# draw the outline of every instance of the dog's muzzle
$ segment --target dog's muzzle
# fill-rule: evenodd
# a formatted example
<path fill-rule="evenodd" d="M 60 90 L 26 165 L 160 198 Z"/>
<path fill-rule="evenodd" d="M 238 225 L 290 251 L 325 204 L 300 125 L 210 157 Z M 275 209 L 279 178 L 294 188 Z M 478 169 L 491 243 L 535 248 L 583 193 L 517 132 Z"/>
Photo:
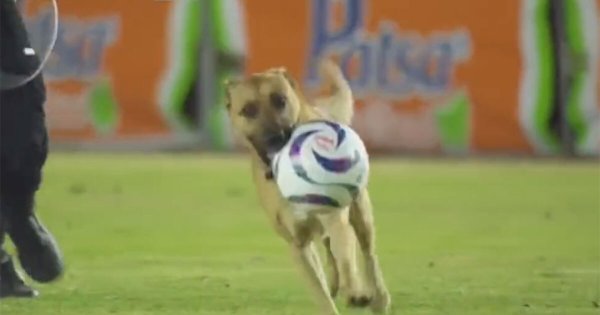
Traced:
<path fill-rule="evenodd" d="M 267 168 L 267 172 L 265 173 L 265 177 L 269 180 L 273 178 L 273 174 L 271 168 L 272 158 L 286 145 L 290 138 L 293 130 L 293 128 L 287 128 L 274 133 L 270 133 L 266 135 L 259 142 L 255 139 L 249 139 L 252 144 L 257 152 L 262 161 Z"/>

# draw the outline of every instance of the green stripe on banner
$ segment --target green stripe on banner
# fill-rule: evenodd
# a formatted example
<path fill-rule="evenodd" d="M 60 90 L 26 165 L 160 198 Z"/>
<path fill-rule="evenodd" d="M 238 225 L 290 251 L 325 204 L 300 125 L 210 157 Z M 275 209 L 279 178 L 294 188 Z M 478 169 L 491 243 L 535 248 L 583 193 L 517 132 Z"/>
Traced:
<path fill-rule="evenodd" d="M 534 127 L 544 144 L 551 153 L 556 153 L 558 146 L 558 142 L 556 138 L 550 131 L 550 122 L 552 111 L 552 93 L 555 77 L 555 73 L 553 67 L 553 60 L 554 56 L 552 48 L 551 27 L 549 19 L 550 9 L 550 0 L 538 0 L 535 11 L 537 52 L 539 57 L 538 88 L 537 94 L 537 98 L 534 115 Z"/>
<path fill-rule="evenodd" d="M 471 119 L 470 114 L 472 106 L 470 98 L 466 91 L 459 91 L 443 105 L 436 107 L 435 112 L 436 121 L 442 148 L 445 153 L 456 154 L 463 154 L 468 152 L 470 148 L 471 128 Z"/>
<path fill-rule="evenodd" d="M 575 134 L 577 144 L 580 145 L 586 138 L 588 130 L 582 111 L 582 107 L 585 78 L 585 69 L 579 65 L 572 74 L 573 78 L 571 89 L 568 97 L 567 112 L 567 118 L 569 123 Z M 565 9 L 567 40 L 573 57 L 578 58 L 586 54 L 584 31 L 582 28 L 582 18 L 580 8 L 576 0 L 565 0 Z"/>
<path fill-rule="evenodd" d="M 227 30 L 229 23 L 228 24 L 227 13 L 228 13 L 225 6 L 225 1 L 216 1 L 215 5 L 212 6 L 213 10 L 215 37 L 216 49 L 220 52 L 228 52 L 231 41 L 231 39 Z M 228 0 L 226 1 L 232 1 Z"/>
<path fill-rule="evenodd" d="M 189 91 L 193 84 L 197 66 L 197 51 L 200 35 L 200 3 L 197 1 L 184 1 L 185 5 L 183 12 L 181 33 L 172 35 L 176 36 L 180 36 L 177 51 L 178 56 L 176 56 L 179 67 L 178 72 L 175 76 L 173 84 L 168 99 L 168 112 L 172 115 L 179 121 L 190 127 L 192 124 L 189 118 L 184 115 L 184 110 L 185 100 Z"/>
<path fill-rule="evenodd" d="M 207 118 L 208 120 L 207 125 L 209 129 L 210 139 L 214 149 L 222 150 L 229 148 L 230 144 L 225 131 L 226 113 L 223 104 L 224 99 L 223 90 L 220 85 L 226 79 L 226 74 L 221 65 L 217 65 L 216 69 L 217 75 L 215 86 L 216 91 L 214 92 L 215 100 L 215 104 L 212 104 L 207 108 L 208 112 Z M 229 43 L 228 33 L 226 29 L 228 26 L 226 15 L 227 13 L 223 6 L 224 1 L 215 1 L 213 7 L 214 27 L 213 25 L 217 54 L 222 54 L 227 52 L 227 43 Z"/>
<path fill-rule="evenodd" d="M 238 68 L 238 58 L 243 58 L 245 54 L 245 43 L 244 14 L 241 0 L 226 0 L 218 1 L 214 0 L 212 8 L 214 45 L 219 61 L 216 68 L 215 89 L 214 94 L 215 98 L 215 102 L 207 107 L 207 123 L 210 140 L 214 149 L 232 149 L 234 142 L 231 133 L 228 115 L 224 105 L 224 91 L 221 84 L 226 78 L 239 73 L 242 69 Z"/>
<path fill-rule="evenodd" d="M 111 134 L 117 128 L 119 120 L 119 107 L 118 102 L 114 95 L 114 90 L 111 82 L 109 78 L 100 78 L 94 85 L 91 90 L 89 97 L 89 101 L 90 111 L 95 129 L 96 132 L 103 135 Z"/>
<path fill-rule="evenodd" d="M 198 48 L 201 43 L 202 23 L 201 1 L 178 1 L 174 4 L 171 25 L 171 37 L 170 66 L 169 71 L 166 75 L 161 90 L 160 102 L 164 113 L 174 127 L 178 128 L 182 134 L 190 134 L 192 124 L 189 118 L 184 113 L 185 102 L 189 92 L 193 88 L 199 66 Z M 223 56 L 241 54 L 236 51 L 236 39 L 230 38 L 243 30 L 237 28 L 240 21 L 232 21 L 240 12 L 232 12 L 232 10 L 241 10 L 236 0 L 219 1 L 215 0 L 211 0 L 213 5 L 211 14 L 213 18 L 212 22 L 216 59 L 214 83 L 214 93 L 215 99 L 213 104 L 203 104 L 204 117 L 202 123 L 206 126 L 204 135 L 212 147 L 216 149 L 229 149 L 233 143 L 230 134 L 227 114 L 222 104 L 224 97 L 221 83 L 232 70 L 230 66 L 223 64 Z"/>

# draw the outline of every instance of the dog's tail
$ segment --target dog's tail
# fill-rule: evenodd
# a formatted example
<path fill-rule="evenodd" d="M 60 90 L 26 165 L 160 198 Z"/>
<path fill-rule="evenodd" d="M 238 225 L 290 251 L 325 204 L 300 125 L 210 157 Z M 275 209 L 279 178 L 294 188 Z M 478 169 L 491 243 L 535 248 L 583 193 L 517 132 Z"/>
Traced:
<path fill-rule="evenodd" d="M 320 74 L 325 83 L 327 90 L 329 94 L 325 96 L 317 98 L 314 103 L 319 109 L 323 111 L 334 121 L 345 124 L 351 124 L 354 113 L 354 100 L 351 89 L 339 66 L 330 60 L 324 60 L 320 65 Z"/>

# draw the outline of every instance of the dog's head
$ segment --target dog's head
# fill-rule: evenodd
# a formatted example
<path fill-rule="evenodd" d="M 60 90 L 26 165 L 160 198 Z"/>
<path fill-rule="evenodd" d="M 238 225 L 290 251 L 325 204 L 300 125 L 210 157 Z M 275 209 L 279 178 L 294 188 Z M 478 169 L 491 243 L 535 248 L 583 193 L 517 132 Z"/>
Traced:
<path fill-rule="evenodd" d="M 284 68 L 276 68 L 252 75 L 246 78 L 229 80 L 225 82 L 226 105 L 228 110 L 231 122 L 236 133 L 248 149 L 254 150 L 264 163 L 268 166 L 273 154 L 280 150 L 287 142 L 295 125 L 298 121 L 302 105 L 295 88 L 296 84 Z"/>

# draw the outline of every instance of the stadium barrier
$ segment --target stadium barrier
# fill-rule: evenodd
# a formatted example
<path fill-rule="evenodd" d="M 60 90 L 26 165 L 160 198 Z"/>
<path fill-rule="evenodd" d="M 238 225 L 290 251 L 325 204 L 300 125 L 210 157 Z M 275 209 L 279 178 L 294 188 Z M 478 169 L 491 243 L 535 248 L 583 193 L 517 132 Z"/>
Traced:
<path fill-rule="evenodd" d="M 222 104 L 221 80 L 228 75 L 260 71 L 273 66 L 286 66 L 310 93 L 316 92 L 320 84 L 314 64 L 322 57 L 338 59 L 349 79 L 357 100 L 354 125 L 371 150 L 389 153 L 413 152 L 435 154 L 520 154 L 553 155 L 562 153 L 569 140 L 576 155 L 598 155 L 600 151 L 600 125 L 599 0 L 566 0 L 561 20 L 551 19 L 552 0 L 509 0 L 503 1 L 453 0 L 396 1 L 332 0 L 291 1 L 269 0 L 238 0 L 206 1 L 211 4 L 202 8 L 200 1 L 105 0 L 101 1 L 61 0 L 59 37 L 53 56 L 45 70 L 49 90 L 47 106 L 52 145 L 99 149 L 189 148 L 234 149 L 235 145 Z M 28 0 L 26 7 L 29 28 L 34 36 L 44 36 L 44 22 L 47 17 L 43 0 Z M 215 68 L 212 82 L 199 81 L 201 45 L 211 45 Z M 557 23 L 564 23 L 564 33 L 553 32 Z M 571 139 L 560 136 L 565 128 L 571 131 Z M 201 33 L 201 25 L 210 25 L 210 32 Z"/>

